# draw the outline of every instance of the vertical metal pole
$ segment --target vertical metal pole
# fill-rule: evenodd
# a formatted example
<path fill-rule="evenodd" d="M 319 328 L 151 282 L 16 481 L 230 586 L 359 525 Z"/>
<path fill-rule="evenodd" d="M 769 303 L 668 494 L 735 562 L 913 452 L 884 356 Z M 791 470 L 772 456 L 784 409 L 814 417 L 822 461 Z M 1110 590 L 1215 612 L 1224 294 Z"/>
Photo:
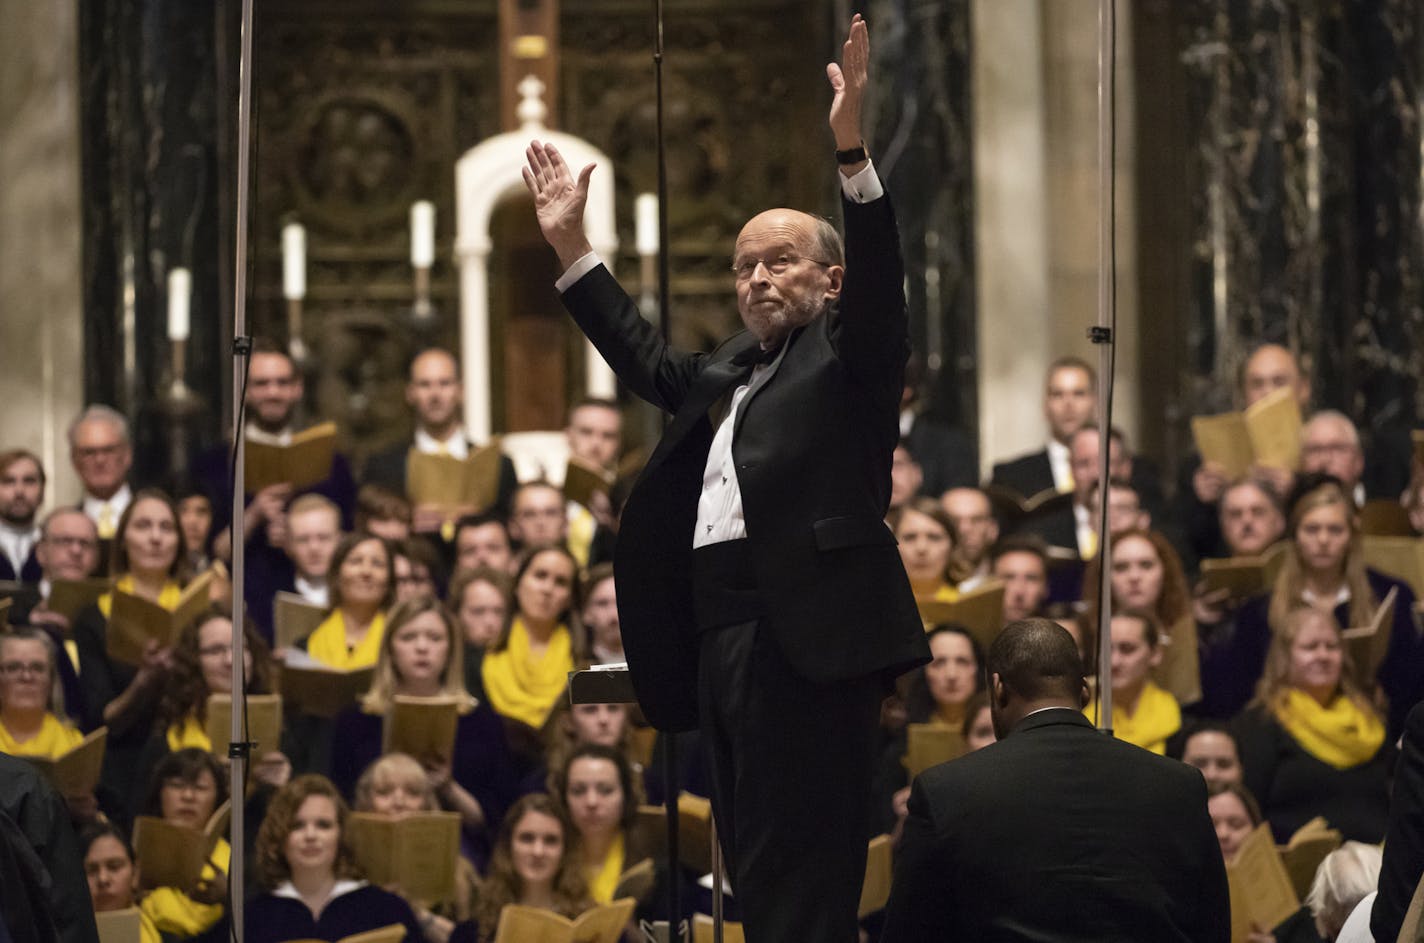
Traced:
<path fill-rule="evenodd" d="M 1114 360 L 1115 328 L 1114 158 L 1115 0 L 1099 0 L 1098 74 L 1099 188 L 1099 215 L 1098 326 L 1091 336 L 1099 348 L 1100 395 L 1098 404 L 1099 448 L 1099 510 L 1097 523 L 1100 580 L 1097 588 L 1099 647 L 1097 671 L 1099 707 L 1097 722 L 1099 729 L 1111 735 L 1112 728 L 1111 653 L 1111 545 L 1107 524 Z"/>
<path fill-rule="evenodd" d="M 710 823 L 710 864 L 713 880 L 712 891 L 713 943 L 724 943 L 723 865 L 716 825 L 715 816 Z"/>
<path fill-rule="evenodd" d="M 244 943 L 244 876 L 245 794 L 247 761 L 245 721 L 244 633 L 245 517 L 244 432 L 242 427 L 243 389 L 250 347 L 246 337 L 247 269 L 251 119 L 251 97 L 253 0 L 242 0 L 239 71 L 234 283 L 233 419 L 234 455 L 230 532 L 232 551 L 232 701 L 229 754 L 231 758 L 231 797 L 229 885 L 232 933 L 236 943 Z"/>

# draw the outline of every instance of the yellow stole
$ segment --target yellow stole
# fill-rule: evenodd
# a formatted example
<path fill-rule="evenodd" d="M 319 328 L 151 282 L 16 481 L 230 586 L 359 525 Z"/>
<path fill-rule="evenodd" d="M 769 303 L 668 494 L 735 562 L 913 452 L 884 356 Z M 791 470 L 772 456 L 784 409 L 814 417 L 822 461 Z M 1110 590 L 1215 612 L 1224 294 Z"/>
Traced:
<path fill-rule="evenodd" d="M 197 748 L 207 752 L 212 752 L 212 743 L 203 724 L 199 723 L 195 715 L 189 714 L 181 723 L 169 726 L 166 732 L 166 742 L 171 752 L 177 752 L 185 748 Z"/>
<path fill-rule="evenodd" d="M 345 623 L 340 609 L 336 609 L 312 632 L 307 641 L 307 653 L 317 661 L 334 668 L 346 670 L 368 667 L 376 664 L 381 647 L 385 629 L 385 618 L 383 613 L 377 613 L 361 642 L 353 648 L 347 647 Z"/>
<path fill-rule="evenodd" d="M 213 926 L 223 914 L 223 906 L 219 904 L 210 905 L 197 902 L 176 888 L 163 887 L 152 890 L 141 902 L 141 910 L 161 933 L 172 934 L 181 938 L 198 935 Z M 231 848 L 225 839 L 219 838 L 202 872 L 202 879 L 206 881 L 217 879 L 219 868 L 225 876 L 230 866 Z"/>
<path fill-rule="evenodd" d="M 959 705 L 936 705 L 929 719 L 931 723 L 936 723 L 957 731 L 962 729 L 966 711 L 964 703 Z"/>
<path fill-rule="evenodd" d="M 62 721 L 52 713 L 46 711 L 39 731 L 36 735 L 23 742 L 16 740 L 4 724 L 0 721 L 0 752 L 16 756 L 30 756 L 54 759 L 76 746 L 84 739 L 83 734 L 71 725 Z"/>
<path fill-rule="evenodd" d="M 1181 714 L 1179 705 L 1174 697 L 1151 681 L 1147 681 L 1132 714 L 1128 714 L 1115 698 L 1112 715 L 1113 731 L 1115 737 L 1161 755 L 1165 754 L 1166 740 L 1181 728 Z"/>
<path fill-rule="evenodd" d="M 574 503 L 568 517 L 565 543 L 581 569 L 587 568 L 593 538 L 596 531 L 597 523 L 591 512 L 582 506 Z"/>
<path fill-rule="evenodd" d="M 589 866 L 585 874 L 589 888 L 590 895 L 595 903 L 604 904 L 611 902 L 619 880 L 624 870 L 625 852 L 624 833 L 619 829 L 601 865 Z"/>
<path fill-rule="evenodd" d="M 182 594 L 182 588 L 177 582 L 170 579 L 166 581 L 156 601 L 158 605 L 167 610 L 172 611 L 177 607 Z M 131 594 L 135 593 L 136 581 L 130 573 L 116 579 L 115 586 L 116 590 Z M 113 598 L 111 593 L 105 593 L 97 598 L 97 605 L 103 615 L 107 620 L 111 615 Z"/>
<path fill-rule="evenodd" d="M 567 675 L 574 667 L 570 632 L 562 623 L 556 627 L 542 656 L 532 656 L 528 631 L 520 617 L 514 617 L 507 644 L 503 651 L 486 653 L 482 661 L 482 679 L 491 706 L 499 713 L 535 728 L 541 727 L 553 705 L 567 687 Z"/>
<path fill-rule="evenodd" d="M 1377 717 L 1361 708 L 1345 695 L 1337 694 L 1328 706 L 1323 706 L 1311 696 L 1295 688 L 1289 688 L 1284 701 L 1273 708 L 1274 715 L 1286 731 L 1311 755 L 1334 768 L 1344 770 L 1365 763 L 1377 753 L 1385 738 L 1385 729 Z"/>

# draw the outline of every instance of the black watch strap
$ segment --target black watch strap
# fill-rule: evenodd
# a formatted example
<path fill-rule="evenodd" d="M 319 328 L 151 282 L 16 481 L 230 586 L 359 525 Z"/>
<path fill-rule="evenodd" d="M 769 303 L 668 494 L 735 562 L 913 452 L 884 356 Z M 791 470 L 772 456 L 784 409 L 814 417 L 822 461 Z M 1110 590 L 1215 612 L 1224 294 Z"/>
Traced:
<path fill-rule="evenodd" d="M 842 150 L 836 150 L 835 154 L 838 164 L 843 165 L 849 165 L 858 163 L 867 160 L 869 156 L 862 141 L 862 144 L 854 148 Z"/>

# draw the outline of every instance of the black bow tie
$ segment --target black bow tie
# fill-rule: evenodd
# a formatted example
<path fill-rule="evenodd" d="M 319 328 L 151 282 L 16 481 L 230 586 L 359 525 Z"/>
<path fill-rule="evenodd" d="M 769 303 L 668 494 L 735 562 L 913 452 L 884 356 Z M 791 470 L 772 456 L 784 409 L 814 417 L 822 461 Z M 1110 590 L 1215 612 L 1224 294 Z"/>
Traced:
<path fill-rule="evenodd" d="M 738 365 L 744 367 L 758 365 L 769 365 L 776 359 L 781 350 L 780 346 L 770 349 L 764 349 L 759 346 L 748 349 L 738 354 L 732 361 Z"/>

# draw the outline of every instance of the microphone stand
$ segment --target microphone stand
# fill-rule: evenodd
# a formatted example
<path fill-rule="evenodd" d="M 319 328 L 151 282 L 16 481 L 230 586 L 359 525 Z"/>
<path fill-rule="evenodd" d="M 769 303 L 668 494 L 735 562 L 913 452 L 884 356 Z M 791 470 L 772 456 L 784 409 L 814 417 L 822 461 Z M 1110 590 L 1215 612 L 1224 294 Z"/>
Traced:
<path fill-rule="evenodd" d="M 246 378 L 252 343 L 246 332 L 248 221 L 250 188 L 250 169 L 253 0 L 242 0 L 239 73 L 233 327 L 233 434 L 232 499 L 230 527 L 232 562 L 232 706 L 228 752 L 231 762 L 231 810 L 230 827 L 229 908 L 233 942 L 244 943 L 245 803 L 247 764 L 250 746 L 246 733 L 246 693 L 244 672 L 245 486 L 244 414 Z"/>
<path fill-rule="evenodd" d="M 1103 379 L 1098 403 L 1099 448 L 1098 481 L 1099 505 L 1097 519 L 1099 578 L 1097 588 L 1098 636 L 1097 695 L 1099 702 L 1098 729 L 1112 736 L 1112 696 L 1110 670 L 1112 648 L 1111 627 L 1111 537 L 1107 523 L 1110 485 L 1109 466 L 1115 363 L 1116 290 L 1114 165 L 1115 159 L 1115 0 L 1098 0 L 1098 129 L 1099 209 L 1098 324 L 1089 330 L 1089 338 L 1099 348 L 1099 376 Z"/>

